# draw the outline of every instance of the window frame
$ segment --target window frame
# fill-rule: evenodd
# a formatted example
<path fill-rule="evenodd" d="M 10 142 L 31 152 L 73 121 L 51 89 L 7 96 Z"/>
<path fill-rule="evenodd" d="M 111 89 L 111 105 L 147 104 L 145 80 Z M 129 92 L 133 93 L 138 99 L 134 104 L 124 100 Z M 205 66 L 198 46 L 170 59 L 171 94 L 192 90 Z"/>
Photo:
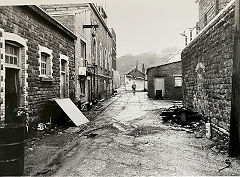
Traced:
<path fill-rule="evenodd" d="M 21 53 L 21 49 L 22 47 L 16 43 L 11 41 L 7 41 L 6 39 L 5 44 L 5 58 L 4 62 L 7 67 L 14 68 L 20 68 Z M 7 53 L 6 48 L 6 46 L 7 46 L 9 46 L 14 48 L 17 49 L 17 52 L 16 56 L 13 51 L 13 54 L 9 53 Z M 10 63 L 10 57 L 16 57 L 16 60 L 17 64 L 14 64 L 14 60 L 13 58 L 13 63 Z M 6 62 L 6 58 L 9 57 L 9 62 Z"/>
<path fill-rule="evenodd" d="M 41 68 L 40 75 L 47 76 L 49 75 L 47 74 L 49 69 L 48 68 L 47 66 L 49 65 L 49 57 L 50 57 L 47 53 L 41 52 L 41 61 L 40 66 Z M 44 58 L 45 61 L 43 61 Z M 42 72 L 43 70 L 44 72 L 45 73 Z"/>
<path fill-rule="evenodd" d="M 83 66 L 86 67 L 86 42 L 85 42 L 82 40 L 80 40 L 81 53 L 80 54 L 81 57 L 83 62 Z"/>
<path fill-rule="evenodd" d="M 39 44 L 39 77 L 42 78 L 41 81 L 53 81 L 53 70 L 52 68 L 53 64 L 52 62 L 53 58 L 53 54 L 52 56 L 53 51 L 43 46 L 40 46 Z M 42 73 L 42 56 L 45 56 L 43 55 L 47 56 L 46 67 L 46 74 Z"/>
<path fill-rule="evenodd" d="M 182 87 L 183 83 L 183 79 L 181 75 L 175 75 L 174 78 L 174 87 Z M 179 80 L 181 84 L 176 84 L 179 83 Z"/>

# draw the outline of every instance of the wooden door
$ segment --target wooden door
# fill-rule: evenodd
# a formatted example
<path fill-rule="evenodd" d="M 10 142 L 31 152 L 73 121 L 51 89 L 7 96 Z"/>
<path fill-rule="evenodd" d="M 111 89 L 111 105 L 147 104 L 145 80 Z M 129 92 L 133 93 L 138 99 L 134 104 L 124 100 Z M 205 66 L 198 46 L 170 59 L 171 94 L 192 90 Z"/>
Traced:
<path fill-rule="evenodd" d="M 162 92 L 162 97 L 165 97 L 165 85 L 164 78 L 162 77 L 160 78 L 155 78 L 154 81 L 154 96 L 156 97 L 159 90 L 163 91 Z"/>
<path fill-rule="evenodd" d="M 17 123 L 16 118 L 16 110 L 19 105 L 19 79 L 18 74 L 19 76 L 19 70 L 15 69 L 6 68 L 5 88 L 5 122 L 8 123 Z"/>

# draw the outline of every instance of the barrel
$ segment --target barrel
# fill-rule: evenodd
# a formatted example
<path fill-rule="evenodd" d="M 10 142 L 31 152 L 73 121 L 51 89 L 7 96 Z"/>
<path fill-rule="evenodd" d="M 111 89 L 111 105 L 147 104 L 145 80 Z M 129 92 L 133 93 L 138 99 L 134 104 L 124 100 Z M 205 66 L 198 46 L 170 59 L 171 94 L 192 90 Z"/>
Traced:
<path fill-rule="evenodd" d="M 25 125 L 23 124 L 18 124 L 10 123 L 8 124 L 0 124 L 0 176 L 19 176 L 23 175 L 24 167 L 24 150 L 25 130 Z"/>

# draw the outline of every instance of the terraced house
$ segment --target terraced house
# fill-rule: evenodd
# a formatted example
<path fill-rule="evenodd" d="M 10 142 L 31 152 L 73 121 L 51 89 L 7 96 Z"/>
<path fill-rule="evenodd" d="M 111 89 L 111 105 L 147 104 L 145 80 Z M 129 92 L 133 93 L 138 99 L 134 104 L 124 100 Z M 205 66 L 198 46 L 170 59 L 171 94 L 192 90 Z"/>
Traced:
<path fill-rule="evenodd" d="M 76 49 L 75 54 L 76 57 L 75 66 L 77 76 L 75 82 L 76 96 L 76 100 L 82 102 L 91 102 L 94 100 L 105 98 L 113 93 L 113 72 L 116 71 L 116 35 L 113 29 L 108 28 L 107 23 L 107 15 L 105 11 L 102 6 L 97 6 L 92 3 L 82 3 L 80 4 L 70 4 L 52 5 L 48 5 L 40 6 L 49 14 L 63 24 L 73 31 L 78 38 L 76 42 L 75 49 Z"/>
<path fill-rule="evenodd" d="M 22 107 L 32 111 L 30 122 L 39 120 L 43 106 L 50 98 L 60 98 L 69 97 L 73 99 L 75 98 L 74 77 L 75 70 L 74 53 L 74 41 L 76 40 L 76 36 L 69 30 L 47 14 L 40 8 L 36 6 L 0 6 L 0 30 L 1 76 L 1 121 L 8 122 L 16 122 L 16 112 L 17 108 Z"/>
<path fill-rule="evenodd" d="M 233 94 L 240 92 L 236 88 L 233 91 L 233 70 L 236 53 L 239 49 L 235 47 L 238 38 L 235 34 L 234 24 L 238 21 L 237 11 L 234 10 L 237 6 L 234 0 L 199 0 L 199 21 L 197 27 L 199 31 L 194 40 L 188 44 L 182 52 L 183 84 L 183 97 L 184 105 L 200 113 L 206 120 L 212 124 L 213 132 L 217 132 L 225 135 L 230 138 L 229 151 L 230 155 L 234 155 L 239 154 L 240 143 L 239 120 L 238 121 L 239 110 L 233 105 L 240 105 L 233 101 L 235 100 L 239 100 L 238 94 Z M 235 70 L 235 74 L 236 78 L 239 78 L 239 74 L 238 70 Z M 240 80 L 236 80 L 236 86 Z"/>

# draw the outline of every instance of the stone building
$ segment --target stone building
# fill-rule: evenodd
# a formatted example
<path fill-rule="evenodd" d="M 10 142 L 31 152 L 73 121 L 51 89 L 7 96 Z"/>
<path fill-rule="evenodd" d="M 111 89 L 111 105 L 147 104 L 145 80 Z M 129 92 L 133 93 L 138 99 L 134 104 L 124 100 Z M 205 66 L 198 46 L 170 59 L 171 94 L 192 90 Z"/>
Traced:
<path fill-rule="evenodd" d="M 92 100 L 105 98 L 110 95 L 113 91 L 113 70 L 116 70 L 116 35 L 113 29 L 109 29 L 107 25 L 107 16 L 103 8 L 92 3 L 82 3 L 80 4 L 64 4 L 58 5 L 42 6 L 50 15 L 59 21 L 73 31 L 78 38 L 75 48 L 77 49 L 75 50 L 76 62 L 75 63 L 77 76 L 75 80 L 76 96 L 76 100 L 83 102 L 87 101 L 91 102 Z"/>
<path fill-rule="evenodd" d="M 182 100 L 182 67 L 181 58 L 180 54 L 177 54 L 168 60 L 168 61 L 161 65 L 153 67 L 147 69 L 148 90 L 148 97 L 155 99 L 164 98 L 174 100 Z"/>
<path fill-rule="evenodd" d="M 0 38 L 1 68 L 0 72 L 1 76 L 1 97 L 2 103 L 0 108 L 1 110 L 1 121 L 10 122 L 16 122 L 15 117 L 17 108 L 22 107 L 32 110 L 31 119 L 30 121 L 37 121 L 44 105 L 50 98 L 61 98 L 70 97 L 73 101 L 75 97 L 74 79 L 75 75 L 74 50 L 74 41 L 76 40 L 76 36 L 64 26 L 49 16 L 40 8 L 36 6 L 0 6 Z"/>
<path fill-rule="evenodd" d="M 116 53 L 117 55 L 116 46 L 116 34 L 113 28 L 110 28 L 111 32 L 113 36 L 112 45 L 112 63 L 113 79 L 113 90 L 119 88 L 120 86 L 120 74 L 118 70 L 117 72 L 117 68 Z"/>
<path fill-rule="evenodd" d="M 198 30 L 200 30 L 202 29 L 226 6 L 231 0 L 199 0 L 197 1 L 199 4 L 199 22 L 197 24 Z"/>
<path fill-rule="evenodd" d="M 234 51 L 234 39 L 233 35 L 234 29 L 234 1 L 232 1 L 225 6 L 220 8 L 223 10 L 212 12 L 211 18 L 206 23 L 204 28 L 200 28 L 201 30 L 192 42 L 188 44 L 182 52 L 183 83 L 183 101 L 185 106 L 200 113 L 205 119 L 207 121 L 211 122 L 214 130 L 224 133 L 228 135 L 230 128 L 231 99 L 232 87 L 233 55 Z M 203 15 L 209 12 L 210 6 L 214 6 L 214 1 L 207 1 L 203 0 L 199 2 L 200 16 L 200 22 Z M 228 2 L 219 0 L 219 3 L 223 2 L 223 5 Z M 213 2 L 209 6 L 209 2 Z"/>

